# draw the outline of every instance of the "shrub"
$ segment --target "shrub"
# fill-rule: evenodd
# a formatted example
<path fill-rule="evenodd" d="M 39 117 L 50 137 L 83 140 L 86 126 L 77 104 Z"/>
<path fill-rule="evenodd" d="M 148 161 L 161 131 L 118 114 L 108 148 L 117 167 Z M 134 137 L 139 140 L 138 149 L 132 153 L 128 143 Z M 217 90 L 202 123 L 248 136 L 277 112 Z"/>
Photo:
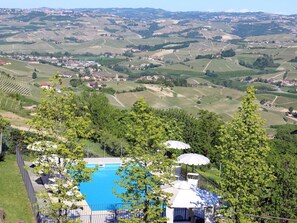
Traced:
<path fill-rule="evenodd" d="M 24 141 L 24 136 L 20 130 L 12 128 L 13 127 L 8 127 L 4 129 L 3 134 L 3 151 L 7 153 L 10 153 L 15 154 L 16 148 L 18 148 L 21 150 L 26 150 L 27 146 L 27 145 Z M 23 134 L 31 134 L 33 133 L 27 132 Z"/>
<path fill-rule="evenodd" d="M 5 153 L 3 151 L 0 155 L 0 162 L 3 161 L 4 161 L 5 157 Z"/>

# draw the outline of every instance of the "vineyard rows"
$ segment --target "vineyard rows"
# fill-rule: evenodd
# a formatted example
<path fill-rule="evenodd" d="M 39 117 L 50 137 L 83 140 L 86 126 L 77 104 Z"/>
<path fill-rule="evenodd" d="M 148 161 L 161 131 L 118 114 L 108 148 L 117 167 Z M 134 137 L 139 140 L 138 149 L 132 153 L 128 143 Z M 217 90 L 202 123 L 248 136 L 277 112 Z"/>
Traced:
<path fill-rule="evenodd" d="M 5 75 L 0 74 L 0 91 L 2 91 L 8 93 L 17 93 L 23 95 L 30 96 L 31 94 L 31 90 L 28 84 L 24 83 L 20 81 L 18 81 L 10 77 L 8 77 Z"/>
<path fill-rule="evenodd" d="M 17 113 L 17 112 L 21 110 L 21 106 L 19 101 L 9 98 L 5 96 L 1 96 L 0 94 L 0 109 L 13 112 Z"/>

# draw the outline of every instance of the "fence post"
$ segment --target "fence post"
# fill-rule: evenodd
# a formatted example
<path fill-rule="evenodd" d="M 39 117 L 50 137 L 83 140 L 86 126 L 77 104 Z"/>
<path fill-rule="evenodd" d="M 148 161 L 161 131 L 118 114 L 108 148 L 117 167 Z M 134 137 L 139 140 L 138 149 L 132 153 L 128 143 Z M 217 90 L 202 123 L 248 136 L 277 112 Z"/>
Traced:
<path fill-rule="evenodd" d="M 90 221 L 90 223 L 92 223 L 92 217 L 93 213 L 92 212 L 92 208 L 91 208 Z"/>
<path fill-rule="evenodd" d="M 0 208 L 0 223 L 5 223 L 5 212 L 3 208 Z"/>

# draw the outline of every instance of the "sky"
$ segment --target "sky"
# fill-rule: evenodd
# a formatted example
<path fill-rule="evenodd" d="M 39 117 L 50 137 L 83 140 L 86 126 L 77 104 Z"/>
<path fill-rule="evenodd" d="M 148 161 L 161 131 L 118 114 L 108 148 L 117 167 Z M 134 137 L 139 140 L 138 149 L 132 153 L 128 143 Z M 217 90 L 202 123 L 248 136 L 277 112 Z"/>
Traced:
<path fill-rule="evenodd" d="M 37 8 L 41 7 L 62 8 L 107 8 L 111 7 L 124 8 L 135 8 L 144 7 L 159 8 L 171 11 L 221 11 L 236 12 L 259 11 L 283 14 L 297 14 L 297 0 L 7 0 L 0 0 L 0 8 Z"/>

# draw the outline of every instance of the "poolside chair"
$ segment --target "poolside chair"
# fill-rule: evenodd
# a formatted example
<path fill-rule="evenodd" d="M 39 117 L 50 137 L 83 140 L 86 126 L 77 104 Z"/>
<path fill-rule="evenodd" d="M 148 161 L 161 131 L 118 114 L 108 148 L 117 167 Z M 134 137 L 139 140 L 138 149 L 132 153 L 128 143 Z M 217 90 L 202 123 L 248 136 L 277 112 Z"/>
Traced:
<path fill-rule="evenodd" d="M 176 180 L 180 180 L 181 174 L 181 166 L 175 166 L 175 173 L 174 178 L 175 176 Z"/>
<path fill-rule="evenodd" d="M 199 174 L 197 173 L 188 173 L 187 175 L 187 179 L 188 183 L 196 188 L 197 188 L 199 179 Z"/>

